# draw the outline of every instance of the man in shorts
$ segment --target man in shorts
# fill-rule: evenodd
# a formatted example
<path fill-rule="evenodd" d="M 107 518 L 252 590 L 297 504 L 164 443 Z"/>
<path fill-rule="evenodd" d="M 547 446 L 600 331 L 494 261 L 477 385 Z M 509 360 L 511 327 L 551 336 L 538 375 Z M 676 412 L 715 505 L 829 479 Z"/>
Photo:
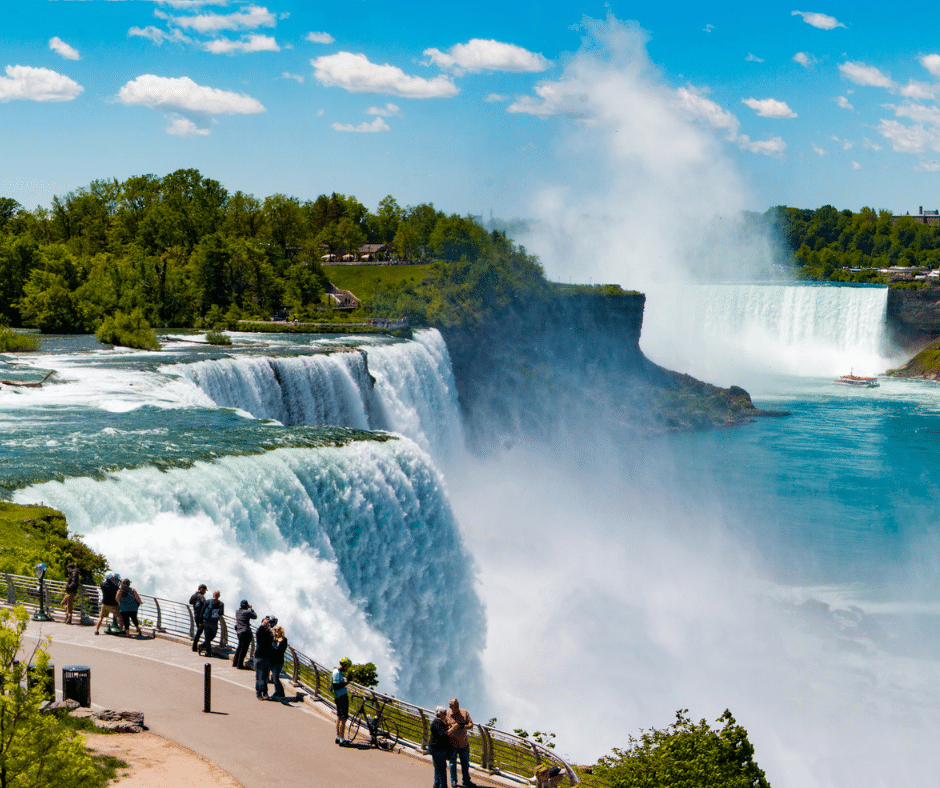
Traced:
<path fill-rule="evenodd" d="M 345 737 L 345 728 L 348 717 L 349 699 L 347 688 L 349 681 L 344 674 L 351 667 L 352 663 L 348 657 L 343 657 L 332 673 L 332 687 L 336 708 L 337 719 L 335 744 L 342 746 L 349 744 Z"/>
<path fill-rule="evenodd" d="M 95 635 L 99 635 L 102 622 L 107 615 L 113 615 L 116 623 L 123 633 L 124 629 L 116 598 L 117 593 L 120 588 L 120 582 L 121 578 L 119 573 L 108 573 L 100 586 L 102 599 L 101 600 L 99 617 L 96 624 Z"/>

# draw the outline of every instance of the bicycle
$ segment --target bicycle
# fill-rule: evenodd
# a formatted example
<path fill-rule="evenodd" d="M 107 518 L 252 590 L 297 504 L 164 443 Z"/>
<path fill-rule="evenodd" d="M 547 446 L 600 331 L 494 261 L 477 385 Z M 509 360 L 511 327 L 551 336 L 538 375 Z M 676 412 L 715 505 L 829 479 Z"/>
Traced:
<path fill-rule="evenodd" d="M 371 717 L 369 713 L 370 708 L 367 704 L 365 698 L 362 698 L 359 708 L 348 718 L 346 732 L 347 741 L 354 742 L 360 728 L 364 724 L 370 735 L 370 745 L 386 751 L 392 750 L 399 740 L 399 732 L 397 724 L 393 719 L 384 716 L 383 711 L 388 702 L 384 700 Z"/>

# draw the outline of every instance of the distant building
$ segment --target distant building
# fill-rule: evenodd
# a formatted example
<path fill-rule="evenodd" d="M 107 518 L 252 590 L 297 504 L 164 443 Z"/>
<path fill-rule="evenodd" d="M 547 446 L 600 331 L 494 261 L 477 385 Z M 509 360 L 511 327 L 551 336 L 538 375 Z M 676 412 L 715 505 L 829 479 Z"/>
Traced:
<path fill-rule="evenodd" d="M 940 225 L 940 211 L 936 210 L 932 210 L 924 211 L 923 207 L 921 206 L 917 215 L 904 214 L 916 222 L 931 225 Z M 892 215 L 893 223 L 895 223 L 903 216 L 899 215 Z"/>

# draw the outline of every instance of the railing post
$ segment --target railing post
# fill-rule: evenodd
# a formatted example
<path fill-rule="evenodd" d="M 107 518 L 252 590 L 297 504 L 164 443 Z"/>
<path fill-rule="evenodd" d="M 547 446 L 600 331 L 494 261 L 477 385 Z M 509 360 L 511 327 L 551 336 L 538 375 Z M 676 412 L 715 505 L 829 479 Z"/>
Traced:
<path fill-rule="evenodd" d="M 7 603 L 12 606 L 16 604 L 16 590 L 12 579 L 10 575 L 6 574 L 7 587 L 8 591 L 7 596 Z"/>
<path fill-rule="evenodd" d="M 312 665 L 314 672 L 315 677 L 314 686 L 314 695 L 315 699 L 320 700 L 320 675 L 319 670 L 316 663 L 314 661 Z"/>
<path fill-rule="evenodd" d="M 539 754 L 537 745 L 533 741 L 530 744 L 534 756 L 536 761 L 536 768 L 541 764 L 541 759 Z"/>
<path fill-rule="evenodd" d="M 228 644 L 228 629 L 227 624 L 224 617 L 220 617 L 220 629 L 221 627 L 220 643 L 219 644 L 221 648 L 225 648 Z"/>
<path fill-rule="evenodd" d="M 423 709 L 419 708 L 419 712 L 422 724 L 422 732 L 421 751 L 427 753 L 429 741 L 429 725 Z"/>
<path fill-rule="evenodd" d="M 293 647 L 289 646 L 292 657 L 292 672 L 291 681 L 296 686 L 298 685 L 299 673 L 299 661 L 296 652 Z"/>
<path fill-rule="evenodd" d="M 86 617 L 86 611 L 85 606 L 86 600 L 85 593 L 85 589 L 83 585 L 79 585 L 78 593 L 79 611 L 79 625 L 83 624 Z"/>
<path fill-rule="evenodd" d="M 195 638 L 195 626 L 194 615 L 191 606 L 187 605 L 186 604 L 186 608 L 189 618 L 190 629 L 189 634 L 190 639 Z"/>
<path fill-rule="evenodd" d="M 152 598 L 156 608 L 157 616 L 156 626 L 155 627 L 157 631 L 162 632 L 166 631 L 162 628 L 162 613 L 161 608 L 159 602 L 155 597 L 150 597 Z"/>

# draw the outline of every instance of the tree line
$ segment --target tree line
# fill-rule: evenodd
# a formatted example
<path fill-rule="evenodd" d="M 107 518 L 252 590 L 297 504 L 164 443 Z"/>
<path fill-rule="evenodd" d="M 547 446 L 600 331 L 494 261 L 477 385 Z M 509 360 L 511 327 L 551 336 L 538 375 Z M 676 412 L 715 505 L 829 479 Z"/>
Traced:
<path fill-rule="evenodd" d="M 421 324 L 459 319 L 465 297 L 480 305 L 477 290 L 503 281 L 509 289 L 538 290 L 546 285 L 538 261 L 498 231 L 488 232 L 475 218 L 440 212 L 430 203 L 402 208 L 391 195 L 382 200 L 373 214 L 354 197 L 335 193 L 310 200 L 279 194 L 260 199 L 240 191 L 232 193 L 194 169 L 183 169 L 161 177 L 150 175 L 92 181 L 88 186 L 54 198 L 50 207 L 27 210 L 12 198 L 0 198 L 0 325 L 36 327 L 45 333 L 90 333 L 117 314 L 131 315 L 154 326 L 212 326 L 243 318 L 264 318 L 283 308 L 303 318 L 314 316 L 328 283 L 320 261 L 326 256 L 356 254 L 363 244 L 385 244 L 400 261 L 431 259 L 437 263 L 432 276 L 416 287 L 377 288 L 368 310 L 388 316 L 406 316 Z"/>
<path fill-rule="evenodd" d="M 791 264 L 795 266 L 802 278 L 814 280 L 887 282 L 877 271 L 892 266 L 920 266 L 928 268 L 940 268 L 940 225 L 925 224 L 912 216 L 894 217 L 891 212 L 864 207 L 859 211 L 838 210 L 829 204 L 814 210 L 780 206 L 772 208 L 763 215 L 765 223 L 776 231 Z"/>

